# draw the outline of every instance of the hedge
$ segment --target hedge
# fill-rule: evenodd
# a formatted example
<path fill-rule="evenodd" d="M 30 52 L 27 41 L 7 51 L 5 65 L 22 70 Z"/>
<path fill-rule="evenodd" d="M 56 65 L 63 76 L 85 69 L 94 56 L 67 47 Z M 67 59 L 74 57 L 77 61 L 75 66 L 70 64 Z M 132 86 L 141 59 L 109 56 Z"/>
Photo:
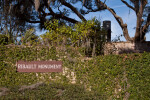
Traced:
<path fill-rule="evenodd" d="M 103 100 L 108 99 L 116 99 L 123 100 L 121 99 L 138 100 L 150 100 L 150 53 L 145 52 L 140 54 L 135 53 L 131 54 L 114 55 L 100 56 L 89 58 L 85 57 L 82 52 L 82 48 L 56 47 L 37 47 L 7 46 L 0 46 L 0 87 L 8 88 L 12 91 L 8 95 L 0 97 L 1 98 L 10 99 L 8 98 L 36 99 L 40 97 L 37 95 L 42 95 L 41 98 L 50 99 L 58 99 L 62 100 L 67 99 L 79 99 L 83 100 L 88 99 L 96 100 L 101 99 Z M 65 73 L 22 73 L 16 72 L 16 67 L 15 65 L 17 60 L 24 60 L 28 61 L 39 60 L 59 60 L 63 61 L 63 68 L 68 71 Z M 30 91 L 26 90 L 22 92 L 18 92 L 18 88 L 24 85 L 30 85 L 41 81 L 46 84 Z M 58 97 L 58 92 L 60 87 L 66 91 L 61 93 Z M 72 82 L 75 77 L 75 83 Z M 17 92 L 19 95 L 15 96 Z M 46 92 L 46 95 L 43 93 Z"/>

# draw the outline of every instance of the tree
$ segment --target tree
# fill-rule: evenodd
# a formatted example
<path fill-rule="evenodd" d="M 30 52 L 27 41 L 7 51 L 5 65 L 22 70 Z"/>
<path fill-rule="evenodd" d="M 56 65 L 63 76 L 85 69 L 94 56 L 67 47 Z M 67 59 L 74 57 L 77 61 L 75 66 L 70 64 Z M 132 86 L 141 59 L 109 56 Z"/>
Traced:
<path fill-rule="evenodd" d="M 111 12 L 111 13 L 115 18 L 118 23 L 122 29 L 123 30 L 123 34 L 125 38 L 127 41 L 138 42 L 142 42 L 144 41 L 144 37 L 146 33 L 148 30 L 148 28 L 150 24 L 150 12 L 145 19 L 144 21 L 143 17 L 144 9 L 145 9 L 147 4 L 148 4 L 148 1 L 146 0 L 130 0 L 130 1 L 132 5 L 128 4 L 130 3 L 124 0 L 121 0 L 127 7 L 133 10 L 136 14 L 137 19 L 136 23 L 136 27 L 135 36 L 131 38 L 129 35 L 128 28 L 127 30 L 127 25 L 120 16 L 118 16 L 114 10 L 114 9 L 111 8 L 106 5 L 105 2 L 104 2 L 100 0 L 95 0 L 96 4 L 97 7 L 101 7 L 102 6 L 110 12 Z M 87 0 L 83 0 L 86 2 L 87 2 Z M 145 23 L 142 22 L 146 21 L 145 22 Z"/>
<path fill-rule="evenodd" d="M 118 16 L 114 10 L 106 5 L 106 0 L 62 0 L 3 0 L 1 2 L 7 1 L 6 4 L 12 6 L 11 9 L 12 14 L 14 15 L 17 20 L 26 23 L 26 22 L 31 23 L 40 23 L 40 27 L 45 29 L 44 24 L 47 20 L 56 19 L 57 19 L 60 21 L 66 21 L 74 24 L 80 22 L 68 16 L 70 15 L 68 14 L 72 13 L 76 14 L 82 21 L 87 21 L 84 16 L 85 15 L 91 12 L 95 12 L 107 9 L 107 10 L 111 12 L 122 29 L 123 30 L 123 34 L 125 38 L 127 41 L 138 42 L 142 42 L 144 41 L 144 37 L 147 31 L 150 24 L 150 14 L 146 15 L 148 16 L 143 19 L 144 8 L 145 9 L 148 3 L 148 0 L 121 0 L 124 4 L 135 12 L 137 17 L 136 27 L 135 36 L 130 38 L 128 30 L 127 25 L 120 16 Z M 78 4 L 82 5 L 81 9 L 74 5 L 78 3 Z M 145 24 L 144 22 L 145 20 Z"/>
<path fill-rule="evenodd" d="M 31 25 L 30 24 L 26 24 L 25 22 L 20 20 L 20 21 L 15 17 L 14 16 L 12 10 L 11 12 L 13 5 L 12 3 L 11 5 L 11 0 L 0 0 L 0 32 L 1 34 L 5 34 L 8 38 L 8 41 L 11 43 L 17 43 L 18 39 L 17 41 L 17 37 L 21 36 L 27 28 L 31 27 Z"/>
<path fill-rule="evenodd" d="M 75 23 L 80 22 L 74 19 L 69 17 L 69 14 L 72 13 L 76 14 L 81 20 L 86 21 L 84 15 L 90 13 L 88 12 L 93 12 L 103 10 L 102 6 L 101 8 L 95 7 L 94 6 L 94 4 L 89 4 L 91 3 L 85 4 L 87 5 L 80 8 L 74 5 L 77 3 L 80 3 L 81 7 L 82 0 L 6 0 L 7 2 L 6 4 L 10 6 L 11 4 L 11 9 L 10 9 L 12 13 L 18 21 L 32 23 L 39 23 L 41 28 L 45 28 L 44 25 L 44 24 L 47 20 L 56 19 L 61 20 L 72 23 Z M 1 2 L 4 2 L 5 0 L 4 1 L 2 0 Z M 93 7 L 95 8 L 93 9 L 92 9 Z"/>

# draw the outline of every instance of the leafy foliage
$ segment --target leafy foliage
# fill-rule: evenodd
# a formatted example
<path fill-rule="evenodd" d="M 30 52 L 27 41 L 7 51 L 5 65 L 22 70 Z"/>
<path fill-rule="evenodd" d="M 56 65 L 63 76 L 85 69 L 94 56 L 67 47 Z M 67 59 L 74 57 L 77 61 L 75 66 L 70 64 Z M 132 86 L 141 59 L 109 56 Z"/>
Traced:
<path fill-rule="evenodd" d="M 77 41 L 79 37 L 75 31 L 72 30 L 74 29 L 70 26 L 63 25 L 59 26 L 59 24 L 58 20 L 54 19 L 55 20 L 45 23 L 46 29 L 48 30 L 45 34 L 41 35 L 42 39 L 45 41 L 47 40 L 49 42 L 45 42 L 51 44 L 52 46 L 52 44 L 59 45 L 66 44 L 66 45 L 71 43 L 72 45 L 72 43 Z"/>
<path fill-rule="evenodd" d="M 17 38 L 21 36 L 24 32 L 24 31 L 30 27 L 31 27 L 31 24 L 27 24 L 22 20 L 19 19 L 21 18 L 17 18 L 13 15 L 15 14 L 12 9 L 16 1 L 17 0 L 0 0 L 0 33 L 5 34 L 8 38 L 8 40 L 9 42 L 17 44 L 18 40 Z M 18 9 L 23 9 L 21 8 L 15 8 L 14 12 L 15 11 Z M 28 16 L 26 15 L 28 14 L 24 15 L 24 16 Z M 28 4 L 27 4 L 28 6 L 30 5 Z M 29 12 L 29 9 L 28 10 Z"/>
<path fill-rule="evenodd" d="M 94 95 L 94 93 L 90 92 L 85 90 L 83 86 L 70 84 L 63 84 L 52 82 L 51 83 L 47 85 L 47 84 L 42 85 L 35 89 L 31 90 L 26 90 L 21 92 L 17 91 L 17 88 L 15 92 L 14 88 L 13 91 L 12 90 L 9 96 L 3 96 L 2 99 L 17 99 L 15 98 L 20 99 L 38 99 L 51 100 L 53 99 L 62 100 L 66 99 L 64 100 L 73 99 L 71 100 L 82 99 L 95 100 L 97 99 L 101 100 L 103 96 L 99 95 L 101 94 Z"/>
<path fill-rule="evenodd" d="M 81 35 L 80 38 L 81 40 L 79 41 L 82 41 L 81 45 L 85 45 L 84 46 L 86 49 L 86 53 L 93 56 L 96 55 L 102 54 L 103 47 L 103 43 L 107 42 L 106 41 L 106 35 L 107 35 L 106 31 L 101 28 L 101 24 L 100 21 L 99 21 L 95 18 L 91 19 L 93 20 L 88 20 L 87 22 L 83 22 L 81 23 L 75 24 L 75 29 L 78 34 Z"/>
<path fill-rule="evenodd" d="M 95 51 L 97 55 L 102 53 L 102 46 L 105 41 L 106 33 L 104 30 L 102 30 L 100 22 L 96 19 L 95 18 L 86 22 L 79 23 L 74 26 L 60 25 L 59 24 L 58 20 L 55 20 L 45 23 L 46 29 L 48 30 L 45 34 L 41 35 L 41 36 L 45 43 L 46 44 L 58 46 L 59 45 L 64 45 L 81 47 L 85 47 L 87 53 L 91 53 L 93 51 Z M 96 50 L 91 50 L 94 48 L 96 48 Z M 92 54 L 88 54 L 90 55 Z"/>
<path fill-rule="evenodd" d="M 6 96 L 2 96 L 1 98 L 13 98 L 28 99 L 30 98 L 35 99 L 39 98 L 48 99 L 61 99 L 59 100 L 68 99 L 76 99 L 80 98 L 85 99 L 96 99 L 94 100 L 100 99 L 104 100 L 109 99 L 123 99 L 127 96 L 128 92 L 131 95 L 127 98 L 135 100 L 141 99 L 148 100 L 150 96 L 149 94 L 150 92 L 150 73 L 149 75 L 150 69 L 150 53 L 136 54 L 111 55 L 103 56 L 99 56 L 89 59 L 85 59 L 86 57 L 79 55 L 78 49 L 75 50 L 68 47 L 66 50 L 62 50 L 57 47 L 45 47 L 47 46 L 41 47 L 12 47 L 0 46 L 0 87 L 5 87 L 11 89 L 10 95 Z M 28 61 L 39 60 L 59 60 L 63 61 L 63 68 L 67 68 L 69 69 L 65 75 L 62 73 L 20 73 L 16 72 L 16 68 L 15 64 L 17 60 L 24 60 Z M 23 85 L 29 85 L 40 81 L 44 81 L 46 85 L 41 86 L 31 91 L 27 90 L 20 92 L 17 89 Z M 71 82 L 72 77 L 68 78 L 68 76 L 74 71 L 76 78 L 74 85 Z M 43 95 L 46 93 L 51 94 L 49 95 Z M 60 91 L 62 95 L 58 95 Z"/>
<path fill-rule="evenodd" d="M 34 31 L 35 32 L 34 28 L 30 28 L 32 29 L 29 29 L 25 32 L 24 37 L 23 35 L 21 39 L 23 46 L 25 44 L 32 45 L 37 42 L 38 42 L 38 37 L 39 36 L 35 35 Z"/>
<path fill-rule="evenodd" d="M 4 45 L 8 44 L 8 37 L 6 35 L 0 34 L 0 45 Z"/>

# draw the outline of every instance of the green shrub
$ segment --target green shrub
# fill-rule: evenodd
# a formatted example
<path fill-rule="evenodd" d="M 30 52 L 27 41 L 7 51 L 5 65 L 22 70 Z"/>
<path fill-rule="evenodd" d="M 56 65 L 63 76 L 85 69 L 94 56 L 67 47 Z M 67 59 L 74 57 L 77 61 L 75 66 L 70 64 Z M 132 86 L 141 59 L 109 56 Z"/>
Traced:
<path fill-rule="evenodd" d="M 23 35 L 21 39 L 23 45 L 35 45 L 40 44 L 39 38 L 36 34 L 35 36 L 35 29 L 33 28 L 26 30 L 25 35 L 24 33 L 24 37 Z"/>
<path fill-rule="evenodd" d="M 31 92 L 28 90 L 20 93 L 16 96 L 15 92 L 11 93 L 8 97 L 19 98 L 25 93 L 23 99 L 29 99 L 30 97 L 34 99 L 38 98 L 41 95 L 44 99 L 47 98 L 49 99 L 50 97 L 43 96 L 44 92 L 48 93 L 52 92 L 51 97 L 53 99 L 62 99 L 60 100 L 69 99 L 93 99 L 97 100 L 102 99 L 102 100 L 111 99 L 119 99 L 121 100 L 126 98 L 126 94 L 130 94 L 128 100 L 149 100 L 150 98 L 150 53 L 134 54 L 111 55 L 94 57 L 88 60 L 82 55 L 82 56 L 77 53 L 81 54 L 82 50 L 76 50 L 69 48 L 63 51 L 61 49 L 54 47 L 12 47 L 0 46 L 0 87 L 7 87 L 15 91 L 18 91 L 18 87 L 25 85 L 29 85 L 37 82 L 42 81 L 49 84 L 53 82 L 57 83 L 57 89 L 55 89 L 53 84 L 50 86 L 39 87 L 41 90 L 36 89 Z M 34 60 L 59 60 L 63 61 L 63 68 L 65 67 L 69 69 L 67 74 L 62 76 L 62 73 L 21 73 L 16 72 L 16 67 L 15 65 L 16 61 L 21 60 L 31 61 Z M 70 80 L 66 77 L 72 73 L 70 72 L 74 72 L 76 76 L 76 84 L 71 84 Z M 58 87 L 62 87 L 65 91 L 63 93 L 61 97 L 54 97 L 57 95 L 57 91 Z M 51 76 L 52 80 L 48 78 Z M 37 75 L 38 74 L 38 78 Z"/>
<path fill-rule="evenodd" d="M 58 20 L 55 19 L 51 21 L 45 23 L 45 28 L 46 26 L 47 32 L 45 34 L 41 35 L 41 37 L 44 43 L 49 45 L 56 46 L 65 46 L 80 47 L 84 47 L 85 51 L 84 53 L 88 56 L 93 56 L 102 54 L 103 44 L 106 40 L 105 41 L 106 36 L 106 32 L 103 30 L 102 30 L 100 21 L 96 20 L 98 19 L 93 18 L 92 20 L 88 20 L 87 22 L 83 22 L 75 24 L 74 26 L 60 25 L 59 24 Z"/>
<path fill-rule="evenodd" d="M 7 45 L 8 43 L 8 37 L 6 35 L 0 34 L 0 45 Z"/>

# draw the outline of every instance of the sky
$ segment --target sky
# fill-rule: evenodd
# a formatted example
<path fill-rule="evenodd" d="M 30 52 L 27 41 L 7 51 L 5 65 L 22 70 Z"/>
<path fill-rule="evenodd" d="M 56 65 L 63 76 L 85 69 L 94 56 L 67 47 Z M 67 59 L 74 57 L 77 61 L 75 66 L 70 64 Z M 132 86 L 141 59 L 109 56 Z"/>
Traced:
<path fill-rule="evenodd" d="M 121 17 L 122 17 L 122 18 L 124 22 L 125 23 L 129 26 L 127 26 L 128 28 L 129 34 L 132 38 L 135 34 L 135 30 L 134 28 L 136 25 L 136 16 L 135 12 L 134 12 L 130 9 L 127 7 L 125 7 L 127 6 L 120 1 L 122 0 L 107 0 L 106 3 L 107 5 L 115 10 L 117 15 Z M 88 21 L 89 20 L 95 17 L 102 22 L 102 21 L 109 20 L 111 21 L 111 32 L 112 30 L 111 40 L 113 40 L 118 36 L 122 34 L 123 34 L 121 27 L 119 25 L 113 16 L 109 11 L 105 10 L 106 11 L 102 11 L 91 13 L 90 12 L 87 16 L 86 14 L 85 17 Z M 75 14 L 71 13 L 69 17 L 73 18 L 80 21 L 80 20 Z M 146 41 L 150 41 L 150 32 L 146 34 Z M 126 41 L 124 37 L 123 36 L 119 39 L 121 39 L 121 41 Z M 46 31 L 38 31 L 38 34 L 42 34 Z M 82 4 L 77 3 L 76 5 L 77 7 Z M 149 0 L 148 1 L 150 2 Z"/>

